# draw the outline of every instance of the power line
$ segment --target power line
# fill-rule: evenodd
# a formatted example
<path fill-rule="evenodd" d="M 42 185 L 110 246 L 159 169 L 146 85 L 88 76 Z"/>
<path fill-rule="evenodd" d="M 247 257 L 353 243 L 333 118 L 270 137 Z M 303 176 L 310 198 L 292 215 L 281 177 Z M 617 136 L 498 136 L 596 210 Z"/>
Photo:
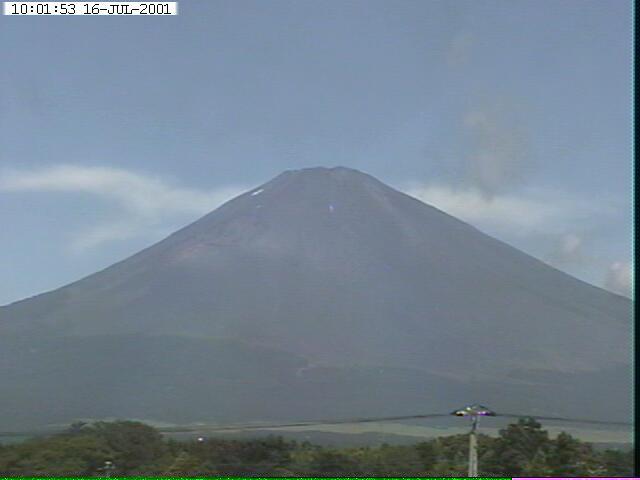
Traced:
<path fill-rule="evenodd" d="M 628 426 L 632 426 L 632 424 L 627 422 L 611 421 L 598 420 L 574 418 L 560 417 L 552 417 L 533 415 L 510 414 L 504 413 L 497 413 L 496 416 L 521 419 L 526 418 L 532 418 L 536 420 L 549 421 L 556 421 L 570 423 L 605 425 Z"/>
<path fill-rule="evenodd" d="M 452 414 L 422 414 L 418 415 L 412 415 L 385 417 L 380 417 L 358 418 L 334 420 L 327 420 L 274 424 L 254 425 L 243 424 L 245 425 L 212 426 L 208 425 L 188 426 L 189 427 L 178 426 L 166 428 L 158 428 L 159 431 L 165 433 L 185 433 L 203 431 L 217 432 L 222 431 L 239 431 L 284 428 L 314 426 L 369 423 L 391 421 L 418 419 L 428 419 L 435 418 L 450 417 Z M 537 420 L 550 421 L 561 421 L 571 423 L 597 424 L 604 425 L 631 426 L 631 423 L 599 420 L 582 419 L 561 417 L 546 417 L 534 415 L 518 414 L 506 414 L 496 413 L 496 416 L 511 418 L 533 418 Z"/>
<path fill-rule="evenodd" d="M 213 432 L 222 431 L 238 431 L 268 429 L 298 427 L 349 424 L 372 423 L 379 422 L 418 419 L 426 419 L 442 417 L 449 417 L 449 414 L 420 414 L 418 415 L 390 416 L 391 417 L 372 417 L 329 420 L 305 421 L 290 423 L 266 424 L 250 424 L 221 426 L 217 425 L 208 425 L 182 426 L 159 428 L 157 430 L 164 433 L 183 433 L 203 431 L 205 430 Z"/>
<path fill-rule="evenodd" d="M 251 431 L 269 429 L 307 427 L 333 425 L 354 424 L 437 418 L 450 417 L 450 413 L 424 414 L 378 417 L 366 417 L 342 419 L 332 419 L 312 421 L 305 421 L 286 423 L 260 424 L 216 425 L 178 425 L 171 427 L 153 427 L 161 433 L 183 433 L 200 432 Z M 520 419 L 531 418 L 543 421 L 554 421 L 570 423 L 605 425 L 632 427 L 631 423 L 624 422 L 562 417 L 551 417 L 535 415 L 506 413 L 496 413 L 496 417 L 515 418 Z M 47 430 L 4 432 L 0 432 L 0 437 L 30 437 L 52 435 L 66 432 L 66 430 Z"/>

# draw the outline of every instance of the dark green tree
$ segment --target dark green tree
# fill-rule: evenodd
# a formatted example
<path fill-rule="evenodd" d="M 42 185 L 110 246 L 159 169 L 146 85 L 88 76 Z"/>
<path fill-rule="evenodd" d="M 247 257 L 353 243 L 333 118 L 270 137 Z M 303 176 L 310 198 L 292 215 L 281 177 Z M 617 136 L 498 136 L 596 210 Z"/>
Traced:
<path fill-rule="evenodd" d="M 549 475 L 559 477 L 566 476 L 570 477 L 574 476 L 587 476 L 591 473 L 589 468 L 592 464 L 593 452 L 590 446 L 581 442 L 564 432 L 561 432 L 555 439 L 551 441 L 546 456 L 546 462 Z"/>
<path fill-rule="evenodd" d="M 602 468 L 602 473 L 598 476 L 621 477 L 633 477 L 634 463 L 634 450 L 629 450 L 625 451 L 608 449 L 598 455 L 599 464 Z"/>
<path fill-rule="evenodd" d="M 65 475 L 90 476 L 97 474 L 106 459 L 110 458 L 114 453 L 106 443 L 97 438 L 90 435 L 62 435 L 40 440 L 34 440 L 11 446 L 0 451 L 0 474 L 11 476 L 39 475 L 44 476 L 61 476 Z"/>
<path fill-rule="evenodd" d="M 500 429 L 498 439 L 494 442 L 491 451 L 484 455 L 483 462 L 480 466 L 481 471 L 494 475 L 521 476 L 530 465 L 544 465 L 546 456 L 550 443 L 547 431 L 541 429 L 541 424 L 532 418 L 519 419 L 517 423 L 508 425 L 505 429 Z"/>
<path fill-rule="evenodd" d="M 326 476 L 330 477 L 339 476 L 356 476 L 361 474 L 363 470 L 360 464 L 353 458 L 343 453 L 332 450 L 321 450 L 314 453 L 308 466 L 308 471 L 303 473 L 312 476 Z"/>
<path fill-rule="evenodd" d="M 208 474 L 231 475 L 239 475 L 268 474 L 287 467 L 291 461 L 291 452 L 295 447 L 295 443 L 286 441 L 280 437 L 266 437 L 268 438 L 242 441 L 234 440 L 210 439 L 200 442 L 192 442 L 187 450 L 190 454 L 199 459 L 203 472 Z"/>
<path fill-rule="evenodd" d="M 105 443 L 113 453 L 112 457 L 108 459 L 115 465 L 114 474 L 134 474 L 144 471 L 148 471 L 149 466 L 160 461 L 167 452 L 167 446 L 159 432 L 153 428 L 140 422 L 126 421 L 119 421 L 115 422 L 97 422 L 88 430 L 93 435 Z M 83 432 L 87 430 L 85 426 Z"/>

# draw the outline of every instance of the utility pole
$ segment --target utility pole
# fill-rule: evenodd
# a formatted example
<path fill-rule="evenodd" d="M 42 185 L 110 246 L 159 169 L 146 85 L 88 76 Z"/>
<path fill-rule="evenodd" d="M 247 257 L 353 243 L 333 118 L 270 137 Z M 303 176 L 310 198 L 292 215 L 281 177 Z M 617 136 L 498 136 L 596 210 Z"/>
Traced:
<path fill-rule="evenodd" d="M 472 425 L 469 437 L 469 458 L 468 473 L 468 477 L 477 477 L 478 473 L 477 441 L 477 436 L 476 432 L 479 419 L 477 415 L 472 415 Z"/>
<path fill-rule="evenodd" d="M 496 416 L 495 412 L 492 411 L 484 406 L 475 404 L 452 412 L 450 414 L 457 416 L 467 416 L 471 418 L 472 422 L 471 430 L 469 436 L 469 452 L 468 477 L 478 477 L 478 471 L 477 440 L 477 430 L 480 416 Z"/>
<path fill-rule="evenodd" d="M 105 471 L 105 475 L 107 478 L 111 477 L 111 473 L 114 468 L 115 470 L 115 466 L 112 461 L 105 461 L 104 464 L 103 470 Z"/>

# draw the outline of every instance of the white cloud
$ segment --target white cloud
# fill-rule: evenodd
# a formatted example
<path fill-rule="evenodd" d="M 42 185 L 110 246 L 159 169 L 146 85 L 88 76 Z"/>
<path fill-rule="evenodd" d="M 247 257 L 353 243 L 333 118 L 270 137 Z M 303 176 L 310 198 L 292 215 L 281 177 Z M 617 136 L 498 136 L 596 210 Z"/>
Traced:
<path fill-rule="evenodd" d="M 0 175 L 0 190 L 9 191 L 64 192 L 82 192 L 103 197 L 117 202 L 128 211 L 145 216 L 153 216 L 177 213 L 204 213 L 240 190 L 236 188 L 230 188 L 209 192 L 172 186 L 160 179 L 131 172 L 123 169 L 104 167 L 85 167 L 70 165 L 61 165 L 32 171 L 6 171 Z"/>
<path fill-rule="evenodd" d="M 139 222 L 130 221 L 125 223 L 123 221 L 96 225 L 80 232 L 76 233 L 70 244 L 70 249 L 74 252 L 82 252 L 111 242 L 125 240 L 142 235 L 144 230 Z M 147 227 L 149 222 L 143 223 Z"/>
<path fill-rule="evenodd" d="M 598 230 L 596 225 L 608 218 L 614 218 L 620 207 L 615 199 L 599 199 L 595 201 L 563 193 L 540 189 L 520 189 L 519 193 L 488 195 L 475 188 L 454 188 L 444 185 L 408 184 L 402 191 L 470 224 L 495 237 L 517 246 L 535 256 L 579 278 L 587 276 L 586 280 L 602 286 L 606 289 L 627 296 L 631 295 L 631 263 L 621 261 L 613 262 L 607 253 L 587 249 L 587 244 L 592 245 Z M 606 270 L 604 281 L 601 275 Z"/>
<path fill-rule="evenodd" d="M 630 262 L 614 262 L 610 266 L 605 279 L 604 287 L 616 293 L 629 297 L 631 297 L 631 290 L 632 286 L 631 282 L 632 278 L 632 267 Z"/>
<path fill-rule="evenodd" d="M 574 255 L 579 252 L 582 244 L 582 239 L 578 236 L 574 234 L 567 234 L 562 239 L 562 246 L 561 248 L 563 253 L 567 255 Z"/>
<path fill-rule="evenodd" d="M 231 198 L 241 193 L 244 189 L 236 187 L 223 188 L 211 191 L 204 191 L 174 186 L 159 178 L 144 175 L 123 169 L 106 167 L 86 167 L 74 165 L 60 165 L 41 169 L 25 170 L 6 170 L 0 173 L 0 191 L 11 192 L 78 192 L 102 198 L 118 206 L 120 210 L 117 221 L 96 225 L 85 231 L 79 233 L 73 238 L 71 246 L 74 251 L 80 251 L 96 247 L 105 243 L 147 235 L 151 231 L 157 230 L 170 219 L 198 216 L 207 213 Z"/>
<path fill-rule="evenodd" d="M 521 194 L 505 194 L 488 197 L 482 191 L 472 188 L 463 189 L 440 185 L 426 185 L 415 184 L 404 187 L 404 192 L 479 228 L 519 235 L 525 235 L 535 233 L 561 233 L 566 227 L 567 222 L 574 222 L 590 216 L 607 207 L 586 207 L 584 203 L 556 193 L 530 189 Z"/>
<path fill-rule="evenodd" d="M 468 111 L 463 118 L 463 123 L 465 130 L 465 142 L 469 150 L 466 155 L 467 167 L 467 180 L 471 186 L 479 190 L 487 196 L 492 196 L 505 191 L 513 186 L 523 182 L 530 164 L 530 159 L 526 136 L 522 123 L 513 118 L 515 113 L 515 108 L 503 106 L 500 101 L 488 108 L 478 108 Z"/>
<path fill-rule="evenodd" d="M 584 248 L 584 241 L 583 237 L 575 233 L 570 232 L 562 235 L 556 238 L 551 250 L 546 257 L 549 262 L 555 265 L 560 266 L 578 263 L 583 263 L 592 259 L 585 255 Z"/>

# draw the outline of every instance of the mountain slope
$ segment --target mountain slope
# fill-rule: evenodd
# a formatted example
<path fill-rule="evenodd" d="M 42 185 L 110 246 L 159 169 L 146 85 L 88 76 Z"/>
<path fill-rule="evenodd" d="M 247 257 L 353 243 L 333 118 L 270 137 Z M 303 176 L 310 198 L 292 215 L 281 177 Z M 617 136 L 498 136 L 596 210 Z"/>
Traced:
<path fill-rule="evenodd" d="M 240 196 L 146 250 L 89 277 L 55 291 L 0 308 L 0 346 L 20 344 L 36 350 L 43 345 L 50 359 L 15 360 L 5 377 L 13 381 L 40 365 L 61 358 L 57 373 L 82 356 L 68 344 L 90 345 L 98 352 L 104 338 L 124 361 L 119 374 L 102 372 L 102 383 L 89 387 L 95 393 L 114 385 L 128 363 L 142 377 L 150 367 L 124 345 L 139 342 L 142 359 L 162 347 L 168 371 L 207 341 L 209 346 L 192 364 L 203 371 L 195 377 L 207 379 L 200 394 L 208 397 L 213 391 L 223 406 L 217 409 L 220 418 L 281 418 L 304 413 L 308 405 L 288 399 L 292 395 L 307 398 L 314 407 L 308 413 L 376 413 L 382 408 L 370 393 L 400 382 L 402 402 L 394 407 L 422 411 L 427 404 L 444 408 L 447 402 L 476 395 L 486 398 L 488 384 L 499 391 L 513 392 L 510 404 L 537 399 L 529 408 L 574 408 L 586 377 L 612 371 L 618 399 L 585 400 L 593 411 L 625 418 L 628 401 L 626 376 L 630 362 L 630 301 L 572 278 L 438 210 L 390 188 L 364 173 L 344 168 L 319 168 L 286 172 L 267 183 Z M 261 380 L 272 385 L 267 395 L 249 375 L 243 397 L 260 395 L 261 402 L 237 403 L 232 389 L 213 368 L 208 376 L 206 366 L 218 361 L 219 352 L 238 344 L 236 363 L 253 362 Z M 179 386 L 186 373 L 173 372 L 161 381 L 183 392 L 182 400 L 157 392 L 151 396 L 155 418 L 168 420 L 177 416 L 168 412 L 195 410 L 181 407 L 195 386 Z M 576 379 L 576 396 L 569 393 L 560 405 L 536 371 Z M 96 357 L 74 368 L 74 388 L 82 388 L 86 372 L 104 367 L 110 361 Z M 130 412 L 139 393 L 126 400 L 107 402 L 100 414 Z M 9 409 L 20 410 L 20 401 L 34 385 L 23 378 Z M 320 372 L 328 372 L 322 390 L 335 399 L 319 396 L 313 377 Z M 283 369 L 280 359 L 284 354 L 296 368 Z M 90 404 L 75 409 L 91 413 Z M 135 379 L 128 379 L 127 389 L 136 385 Z M 153 381 L 144 390 L 160 388 Z M 76 351 L 75 360 L 62 355 Z"/>

